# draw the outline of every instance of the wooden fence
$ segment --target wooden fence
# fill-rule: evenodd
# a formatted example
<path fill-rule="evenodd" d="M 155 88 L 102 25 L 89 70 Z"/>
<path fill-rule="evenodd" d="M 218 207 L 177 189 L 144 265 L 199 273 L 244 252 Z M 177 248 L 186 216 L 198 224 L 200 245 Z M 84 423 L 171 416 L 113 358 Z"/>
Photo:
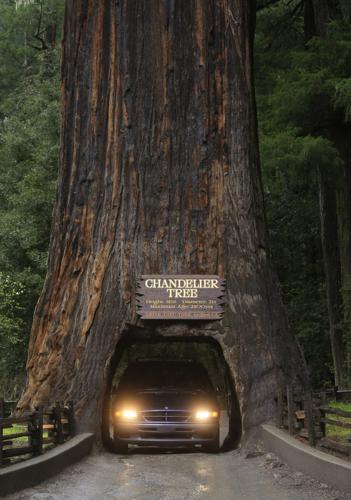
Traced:
<path fill-rule="evenodd" d="M 66 405 L 59 403 L 45 408 L 41 406 L 34 411 L 26 413 L 18 417 L 8 416 L 8 409 L 12 405 L 2 402 L 2 414 L 7 416 L 0 418 L 0 466 L 7 465 L 18 457 L 31 457 L 41 455 L 46 447 L 49 447 L 64 443 L 66 440 L 75 435 L 75 426 L 74 409 L 72 401 Z"/>
<path fill-rule="evenodd" d="M 325 448 L 351 457 L 351 440 L 351 411 L 335 408 L 328 404 L 328 396 L 327 392 L 315 392 L 307 391 L 303 392 L 291 386 L 287 386 L 286 391 L 279 391 L 277 396 L 278 418 L 278 426 L 287 429 L 291 435 L 295 435 L 308 441 L 311 446 L 316 446 Z M 350 429 L 350 434 L 346 442 L 341 442 L 333 440 L 328 437 L 328 425 L 344 429 Z"/>

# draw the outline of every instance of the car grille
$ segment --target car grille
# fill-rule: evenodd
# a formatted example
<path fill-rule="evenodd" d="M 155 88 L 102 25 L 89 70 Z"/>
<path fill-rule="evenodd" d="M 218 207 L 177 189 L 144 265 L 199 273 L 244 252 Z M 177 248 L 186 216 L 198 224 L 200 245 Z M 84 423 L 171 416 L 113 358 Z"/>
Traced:
<path fill-rule="evenodd" d="M 175 410 L 169 410 L 164 409 L 162 410 L 142 411 L 142 417 L 148 422 L 160 422 L 179 423 L 183 423 L 191 421 L 191 411 Z"/>

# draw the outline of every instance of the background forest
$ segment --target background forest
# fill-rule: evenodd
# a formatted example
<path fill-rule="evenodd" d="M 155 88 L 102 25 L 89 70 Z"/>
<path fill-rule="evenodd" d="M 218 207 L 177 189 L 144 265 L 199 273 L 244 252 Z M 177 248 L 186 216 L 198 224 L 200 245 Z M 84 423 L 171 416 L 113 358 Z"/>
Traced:
<path fill-rule="evenodd" d="M 351 2 L 347 0 L 264 0 L 258 3 L 255 58 L 256 88 L 263 181 L 272 255 L 278 274 L 292 329 L 305 354 L 314 387 L 351 386 L 351 57 Z M 59 149 L 59 129 L 60 45 L 64 0 L 0 0 L 0 347 L 0 394 L 10 398 L 19 396 L 23 384 L 27 345 L 34 308 L 45 276 Z"/>

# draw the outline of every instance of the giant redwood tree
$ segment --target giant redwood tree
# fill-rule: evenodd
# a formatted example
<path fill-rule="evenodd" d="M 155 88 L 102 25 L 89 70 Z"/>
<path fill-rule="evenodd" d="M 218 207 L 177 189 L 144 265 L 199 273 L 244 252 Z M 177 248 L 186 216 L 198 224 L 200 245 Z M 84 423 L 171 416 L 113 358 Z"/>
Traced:
<path fill-rule="evenodd" d="M 247 0 L 67 0 L 63 44 L 61 111 L 62 115 L 60 167 L 46 282 L 35 312 L 29 349 L 27 386 L 20 403 L 21 407 L 49 400 L 74 399 L 81 429 L 100 431 L 104 396 L 110 382 L 111 365 L 119 340 L 134 331 L 162 336 L 211 336 L 218 340 L 231 371 L 240 403 L 244 439 L 259 423 L 273 416 L 275 391 L 279 382 L 294 375 L 299 359 L 295 345 L 290 339 L 276 283 L 269 264 L 260 176 L 252 66 L 252 52 L 255 16 L 255 2 Z M 141 274 L 217 274 L 226 279 L 226 303 L 223 319 L 219 321 L 141 321 L 136 313 L 136 281 Z"/>

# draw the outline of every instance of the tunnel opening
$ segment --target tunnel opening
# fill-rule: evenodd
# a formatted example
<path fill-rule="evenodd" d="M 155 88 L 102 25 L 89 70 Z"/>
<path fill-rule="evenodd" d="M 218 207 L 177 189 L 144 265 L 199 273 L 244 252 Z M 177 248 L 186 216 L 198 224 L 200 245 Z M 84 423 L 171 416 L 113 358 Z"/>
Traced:
<path fill-rule="evenodd" d="M 123 336 L 118 343 L 111 364 L 104 400 L 102 416 L 102 442 L 107 449 L 113 452 L 122 451 L 116 444 L 115 422 L 119 413 L 118 408 L 119 403 L 118 396 L 128 374 L 137 366 L 142 374 L 141 379 L 146 380 L 149 376 L 144 370 L 153 362 L 156 370 L 162 370 L 166 365 L 167 373 L 163 376 L 170 385 L 170 379 L 178 378 L 178 388 L 172 388 L 173 393 L 188 393 L 194 394 L 198 392 L 207 393 L 202 388 L 194 390 L 196 374 L 196 369 L 203 369 L 207 376 L 217 402 L 219 426 L 219 446 L 218 451 L 228 451 L 239 446 L 242 430 L 241 414 L 233 376 L 224 357 L 221 345 L 213 337 L 205 336 L 193 336 L 189 337 L 146 335 L 137 331 Z M 183 413 L 176 412 L 170 413 L 175 396 L 168 390 L 166 396 L 160 387 L 152 388 L 161 399 L 163 407 L 168 409 L 156 418 L 168 421 L 172 418 L 181 422 Z M 189 441 L 184 445 L 184 449 L 204 450 L 211 449 L 197 444 L 192 445 L 193 435 L 188 434 Z M 188 371 L 186 380 L 179 382 L 180 378 L 179 371 L 185 366 Z M 155 450 L 159 447 L 170 449 L 174 446 L 163 446 L 159 444 L 152 444 Z M 149 437 L 151 431 L 158 432 L 158 428 L 148 426 Z M 128 446 L 132 453 L 136 448 L 134 442 Z M 160 410 L 154 401 L 153 406 L 149 411 Z M 145 441 L 138 443 L 139 447 L 145 447 Z M 171 397 L 173 402 L 169 404 L 167 397 Z M 181 427 L 176 427 L 174 431 L 179 431 Z M 175 436 L 169 436 L 176 442 Z M 149 423 L 151 414 L 147 415 Z M 177 449 L 183 448 L 178 444 Z M 152 413 L 154 420 L 156 413 Z"/>

